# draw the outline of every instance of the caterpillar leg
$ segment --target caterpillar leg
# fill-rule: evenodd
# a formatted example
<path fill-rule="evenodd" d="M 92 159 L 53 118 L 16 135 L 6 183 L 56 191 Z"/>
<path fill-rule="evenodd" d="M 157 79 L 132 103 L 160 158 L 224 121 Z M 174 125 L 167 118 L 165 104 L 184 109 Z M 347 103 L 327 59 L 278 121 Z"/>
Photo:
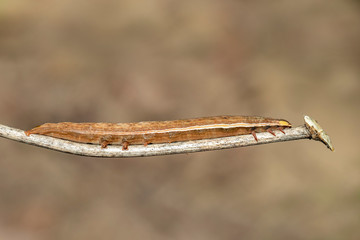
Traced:
<path fill-rule="evenodd" d="M 129 143 L 126 141 L 125 140 L 122 144 L 122 150 L 128 150 Z"/>
<path fill-rule="evenodd" d="M 274 132 L 270 129 L 265 130 L 274 136 L 276 136 Z"/>
<path fill-rule="evenodd" d="M 111 143 L 109 141 L 105 140 L 104 139 L 101 143 L 101 148 L 105 148 Z"/>
<path fill-rule="evenodd" d="M 258 142 L 257 135 L 256 137 L 256 132 L 254 131 L 252 131 L 252 134 L 255 140 Z"/>
<path fill-rule="evenodd" d="M 284 134 L 286 133 L 282 130 L 285 128 L 280 127 L 276 128 L 283 133 Z"/>

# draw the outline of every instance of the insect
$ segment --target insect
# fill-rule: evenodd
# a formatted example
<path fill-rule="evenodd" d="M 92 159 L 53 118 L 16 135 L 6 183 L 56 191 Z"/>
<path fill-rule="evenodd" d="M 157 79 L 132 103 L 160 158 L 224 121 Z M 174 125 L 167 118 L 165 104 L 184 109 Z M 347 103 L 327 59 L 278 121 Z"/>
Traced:
<path fill-rule="evenodd" d="M 148 121 L 133 123 L 74 123 L 70 122 L 52 123 L 46 123 L 25 132 L 28 137 L 31 134 L 39 134 L 68 140 L 76 142 L 96 144 L 100 144 L 102 148 L 106 148 L 110 144 L 121 144 L 123 150 L 126 150 L 130 144 L 144 144 L 145 146 L 151 143 L 166 143 L 225 137 L 230 136 L 252 134 L 255 140 L 258 141 L 256 133 L 267 131 L 275 136 L 273 130 L 277 129 L 284 133 L 283 129 L 291 127 L 291 125 L 288 121 L 281 119 L 276 119 L 254 116 L 217 116 L 215 117 L 207 117 L 190 119 L 166 121 Z"/>

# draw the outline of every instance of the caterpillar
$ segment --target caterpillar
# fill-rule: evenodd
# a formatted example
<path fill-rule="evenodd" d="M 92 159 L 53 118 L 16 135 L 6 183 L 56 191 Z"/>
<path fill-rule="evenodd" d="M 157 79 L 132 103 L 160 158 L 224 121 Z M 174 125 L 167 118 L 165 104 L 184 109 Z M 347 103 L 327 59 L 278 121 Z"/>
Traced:
<path fill-rule="evenodd" d="M 291 125 L 287 120 L 270 118 L 255 116 L 216 116 L 214 117 L 208 117 L 167 121 L 148 121 L 132 123 L 74 123 L 70 122 L 50 123 L 46 123 L 25 132 L 26 135 L 37 134 L 44 135 L 76 142 L 95 144 L 100 144 L 102 148 L 106 148 L 110 144 L 121 144 L 123 150 L 128 149 L 128 146 L 134 144 L 144 144 L 145 146 L 151 143 L 167 143 L 224 137 L 240 135 L 252 134 L 255 140 L 258 141 L 256 133 L 267 131 L 275 136 L 273 130 L 277 129 L 284 133 L 283 129 L 291 127 Z"/>

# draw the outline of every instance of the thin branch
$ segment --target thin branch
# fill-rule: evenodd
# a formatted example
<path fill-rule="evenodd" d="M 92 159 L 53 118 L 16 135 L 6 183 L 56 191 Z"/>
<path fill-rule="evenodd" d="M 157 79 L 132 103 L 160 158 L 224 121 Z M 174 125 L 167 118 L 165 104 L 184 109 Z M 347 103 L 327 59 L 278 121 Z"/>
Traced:
<path fill-rule="evenodd" d="M 252 135 L 242 135 L 231 137 L 218 138 L 183 142 L 179 142 L 162 144 L 149 144 L 148 146 L 138 145 L 133 145 L 129 146 L 128 150 L 122 150 L 122 146 L 116 145 L 110 145 L 106 148 L 103 148 L 99 145 L 79 143 L 36 134 L 26 136 L 23 130 L 17 129 L 2 125 L 0 125 L 0 136 L 8 139 L 54 150 L 62 152 L 85 156 L 98 157 L 131 157 L 154 156 L 195 152 L 233 148 L 257 145 L 271 143 L 304 139 L 311 139 L 323 141 L 328 147 L 333 150 L 330 146 L 319 137 L 318 132 L 327 136 L 322 129 L 309 128 L 309 123 L 305 117 L 306 126 L 302 126 L 284 129 L 285 135 L 279 131 L 275 131 L 276 137 L 267 132 L 257 134 L 258 141 L 256 141 Z"/>

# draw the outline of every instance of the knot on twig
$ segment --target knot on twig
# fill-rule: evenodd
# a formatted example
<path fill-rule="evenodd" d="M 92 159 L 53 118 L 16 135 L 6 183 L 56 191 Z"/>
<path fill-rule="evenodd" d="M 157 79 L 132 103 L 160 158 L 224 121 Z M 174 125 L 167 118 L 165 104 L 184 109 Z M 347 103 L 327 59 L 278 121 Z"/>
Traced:
<path fill-rule="evenodd" d="M 321 127 L 317 121 L 308 116 L 304 116 L 305 124 L 305 125 L 309 131 L 312 139 L 317 140 L 322 142 L 332 151 L 334 151 L 334 148 L 331 142 L 330 138 L 325 132 L 322 127 Z"/>

